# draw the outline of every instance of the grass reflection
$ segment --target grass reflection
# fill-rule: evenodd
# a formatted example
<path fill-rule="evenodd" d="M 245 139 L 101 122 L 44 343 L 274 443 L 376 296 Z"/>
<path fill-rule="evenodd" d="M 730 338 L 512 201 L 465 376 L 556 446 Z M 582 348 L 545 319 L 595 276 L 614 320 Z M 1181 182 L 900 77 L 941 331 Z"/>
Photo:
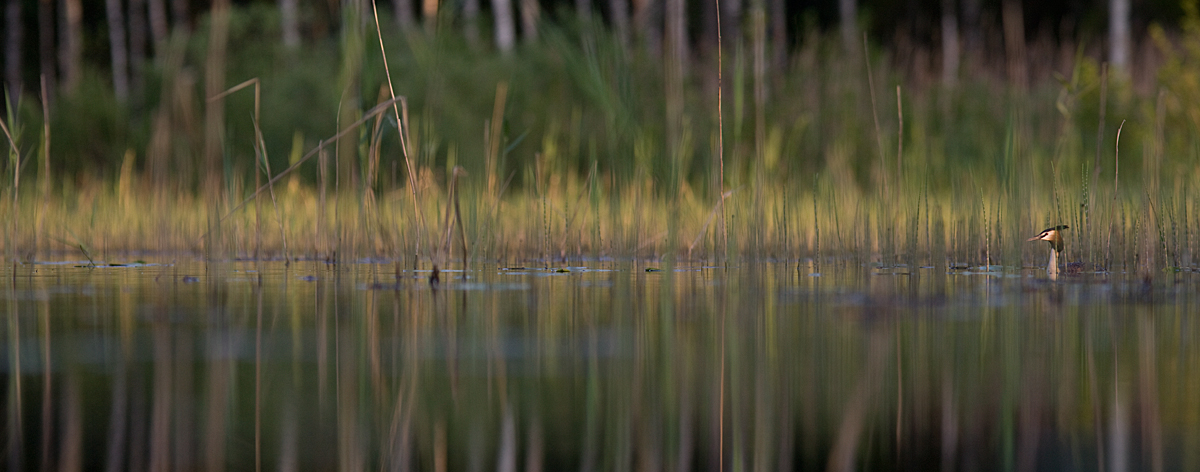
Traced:
<path fill-rule="evenodd" d="M 819 277 L 796 265 L 757 264 L 723 270 L 668 263 L 653 273 L 634 263 L 597 264 L 595 269 L 504 271 L 492 266 L 447 275 L 437 289 L 411 273 L 376 264 L 188 263 L 89 269 L 60 264 L 10 267 L 5 274 L 6 469 L 61 468 L 120 469 L 205 468 L 508 470 L 691 470 L 1026 469 L 1190 469 L 1200 464 L 1192 446 L 1200 442 L 1200 408 L 1195 405 L 1200 353 L 1194 346 L 1197 279 L 1185 274 L 1149 287 L 1138 281 L 1044 283 L 1032 278 L 961 274 L 921 268 L 901 275 L 878 275 L 873 269 L 825 269 Z"/>

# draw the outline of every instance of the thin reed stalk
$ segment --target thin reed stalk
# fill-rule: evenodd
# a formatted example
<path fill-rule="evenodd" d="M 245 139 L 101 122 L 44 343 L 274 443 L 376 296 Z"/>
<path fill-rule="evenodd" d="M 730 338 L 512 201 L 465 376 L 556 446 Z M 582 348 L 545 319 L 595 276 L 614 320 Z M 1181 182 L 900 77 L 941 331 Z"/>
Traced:
<path fill-rule="evenodd" d="M 717 116 L 718 120 L 717 139 L 717 155 L 719 166 L 719 172 L 717 184 L 718 204 L 721 209 L 722 238 L 724 247 L 724 266 L 728 267 L 729 251 L 728 228 L 725 204 L 724 188 L 725 174 L 724 164 L 723 105 L 723 44 L 721 32 L 720 5 L 720 0 L 714 0 L 716 5 L 717 47 L 718 56 L 717 67 Z M 724 392 L 722 388 L 722 404 Z"/>
<path fill-rule="evenodd" d="M 392 107 L 398 123 L 400 144 L 407 172 L 414 213 L 417 219 L 417 236 L 414 254 L 414 269 L 416 268 L 420 258 L 420 250 L 422 235 L 425 225 L 419 202 L 417 191 L 415 171 L 410 158 L 410 149 L 411 138 L 408 134 L 410 125 L 407 120 L 408 116 L 406 99 L 402 96 L 398 98 L 404 108 L 403 116 L 396 106 L 397 97 L 393 84 L 385 47 L 382 36 L 375 0 L 371 0 L 371 5 L 377 36 L 381 50 L 381 56 L 385 71 Z"/>
<path fill-rule="evenodd" d="M 43 143 L 41 155 L 42 169 L 41 181 L 42 207 L 37 217 L 34 244 L 34 257 L 36 257 L 38 249 L 44 249 L 46 245 L 42 242 L 46 215 L 49 207 L 51 184 L 50 161 L 50 143 L 51 143 L 49 106 L 48 91 L 44 74 L 41 78 L 41 88 L 43 123 Z"/>

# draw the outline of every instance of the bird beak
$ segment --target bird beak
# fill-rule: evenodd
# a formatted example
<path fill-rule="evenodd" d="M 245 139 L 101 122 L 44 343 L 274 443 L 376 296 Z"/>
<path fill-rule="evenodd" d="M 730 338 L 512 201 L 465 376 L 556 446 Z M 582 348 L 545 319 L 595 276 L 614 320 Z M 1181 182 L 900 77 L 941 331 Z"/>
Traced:
<path fill-rule="evenodd" d="M 1029 241 L 1036 241 L 1041 240 L 1041 235 L 1039 235 L 1031 238 L 1027 239 L 1027 243 Z"/>

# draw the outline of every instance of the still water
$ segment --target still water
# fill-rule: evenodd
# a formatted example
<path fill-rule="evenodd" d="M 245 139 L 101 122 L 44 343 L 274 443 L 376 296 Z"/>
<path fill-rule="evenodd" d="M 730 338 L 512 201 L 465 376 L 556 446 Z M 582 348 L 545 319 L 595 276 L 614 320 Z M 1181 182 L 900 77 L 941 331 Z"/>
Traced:
<path fill-rule="evenodd" d="M 1160 273 L 1151 281 L 1116 274 L 1044 280 L 1045 270 L 994 268 L 982 271 L 923 268 L 883 270 L 849 264 L 824 266 L 819 274 L 809 264 L 745 263 L 732 268 L 600 261 L 532 268 L 486 266 L 441 273 L 437 288 L 427 282 L 431 272 L 406 270 L 391 263 L 165 261 L 89 268 L 70 263 L 12 265 L 3 268 L 3 298 L 4 466 L 5 470 L 430 470 L 434 471 L 643 470 L 1199 470 L 1200 461 L 1200 274 Z"/>

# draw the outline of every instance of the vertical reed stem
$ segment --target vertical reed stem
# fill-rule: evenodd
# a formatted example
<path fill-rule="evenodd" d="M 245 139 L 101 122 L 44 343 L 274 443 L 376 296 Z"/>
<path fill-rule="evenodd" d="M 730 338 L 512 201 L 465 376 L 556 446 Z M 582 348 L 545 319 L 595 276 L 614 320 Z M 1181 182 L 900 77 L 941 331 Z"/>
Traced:
<path fill-rule="evenodd" d="M 416 268 L 420 257 L 419 253 L 422 239 L 422 235 L 425 225 L 416 190 L 416 182 L 414 168 L 411 162 L 409 148 L 411 140 L 408 135 L 409 127 L 407 120 L 407 103 L 402 97 L 401 101 L 405 110 L 403 116 L 395 103 L 396 97 L 379 23 L 376 2 L 372 0 L 371 5 L 379 43 L 388 86 L 388 91 L 393 101 L 392 103 L 393 111 L 397 119 L 400 143 L 403 157 L 406 167 L 414 212 L 417 218 L 417 239 L 414 248 L 414 269 Z"/>
<path fill-rule="evenodd" d="M 43 171 L 41 176 L 42 204 L 42 208 L 38 215 L 36 225 L 36 233 L 34 241 L 34 257 L 36 257 L 36 251 L 44 246 L 41 241 L 44 224 L 45 215 L 48 210 L 49 198 L 51 184 L 50 165 L 50 121 L 48 105 L 48 93 L 44 74 L 41 79 L 42 104 L 43 118 L 43 150 L 42 155 Z"/>
<path fill-rule="evenodd" d="M 721 210 L 721 220 L 724 249 L 724 254 L 726 261 L 724 265 L 727 271 L 728 266 L 729 248 L 726 213 L 724 197 L 723 124 L 722 92 L 723 86 L 723 52 L 720 16 L 720 0 L 714 0 L 716 4 L 716 15 L 718 48 L 717 101 L 718 121 L 717 154 L 719 165 L 719 178 L 717 183 L 719 203 Z M 722 391 L 722 403 L 723 401 L 723 389 Z"/>

